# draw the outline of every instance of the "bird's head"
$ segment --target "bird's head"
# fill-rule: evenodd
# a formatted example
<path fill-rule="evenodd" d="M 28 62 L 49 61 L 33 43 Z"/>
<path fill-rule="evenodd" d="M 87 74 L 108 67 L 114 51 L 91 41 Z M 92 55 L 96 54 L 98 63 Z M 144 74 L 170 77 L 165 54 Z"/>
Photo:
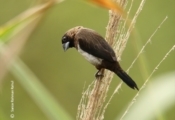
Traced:
<path fill-rule="evenodd" d="M 62 40 L 62 44 L 64 51 L 65 51 L 70 48 L 73 47 L 75 47 L 75 37 L 78 32 L 82 27 L 80 26 L 76 27 L 75 27 L 69 30 L 63 35 Z"/>
<path fill-rule="evenodd" d="M 66 34 L 62 37 L 62 46 L 64 50 L 65 51 L 70 48 L 73 47 L 74 47 L 74 38 L 71 37 Z"/>

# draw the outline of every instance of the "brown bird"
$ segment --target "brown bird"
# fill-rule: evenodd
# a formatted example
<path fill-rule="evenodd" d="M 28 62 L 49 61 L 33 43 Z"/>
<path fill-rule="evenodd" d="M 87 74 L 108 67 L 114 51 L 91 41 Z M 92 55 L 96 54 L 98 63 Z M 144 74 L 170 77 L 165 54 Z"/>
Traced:
<path fill-rule="evenodd" d="M 63 49 L 66 51 L 69 48 L 75 47 L 80 54 L 85 57 L 85 59 L 95 66 L 98 70 L 98 72 L 94 75 L 97 77 L 101 76 L 102 75 L 99 71 L 102 69 L 107 69 L 113 72 L 119 77 L 130 87 L 133 89 L 135 89 L 139 90 L 136 83 L 132 80 L 132 79 L 120 66 L 117 60 L 115 53 L 108 43 L 107 43 L 103 37 L 93 30 L 86 28 L 85 28 L 81 26 L 77 26 L 69 30 L 63 35 L 62 40 Z"/>

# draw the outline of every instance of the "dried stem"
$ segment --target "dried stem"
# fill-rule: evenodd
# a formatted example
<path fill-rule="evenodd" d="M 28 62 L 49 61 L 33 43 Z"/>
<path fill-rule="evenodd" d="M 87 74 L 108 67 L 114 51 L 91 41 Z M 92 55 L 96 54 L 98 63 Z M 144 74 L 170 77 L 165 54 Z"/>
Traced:
<path fill-rule="evenodd" d="M 78 111 L 77 120 L 95 120 L 103 119 L 103 117 L 101 114 L 101 110 L 104 103 L 105 102 L 106 94 L 108 90 L 108 88 L 112 79 L 113 75 L 111 72 L 103 70 L 104 77 L 99 79 L 95 80 L 95 82 L 91 84 L 88 88 L 83 94 L 82 99 L 78 107 Z M 108 24 L 106 38 L 107 42 L 108 40 L 110 45 L 111 44 L 112 45 L 115 38 L 116 32 L 116 31 L 120 18 L 117 14 L 111 11 L 110 12 L 110 20 Z M 86 98 L 89 101 L 85 101 Z"/>
<path fill-rule="evenodd" d="M 156 71 L 161 64 L 167 57 L 175 48 L 175 45 L 173 45 L 173 46 L 166 54 L 162 59 L 157 65 L 149 76 L 144 83 L 140 89 L 141 90 L 145 87 L 148 81 L 149 81 L 152 76 Z M 137 97 L 139 96 L 139 91 L 134 97 L 132 100 L 132 101 L 129 105 L 124 113 L 120 119 L 120 120 L 124 120 L 123 119 L 126 115 L 128 112 L 128 111 L 135 102 Z"/>
<path fill-rule="evenodd" d="M 142 54 L 145 48 L 148 44 L 150 41 L 151 43 L 152 38 L 156 33 L 158 30 L 167 19 L 169 17 L 165 17 L 158 27 L 157 28 L 150 37 L 140 51 L 130 66 L 127 71 L 128 72 L 132 67 L 141 54 L 141 52 Z M 123 82 L 121 82 L 116 88 L 110 98 L 105 107 L 105 110 L 113 97 L 114 97 L 115 93 L 117 93 Z M 133 99 L 131 103 L 128 107 L 123 116 L 121 119 L 122 120 L 122 119 L 126 114 L 129 109 L 133 104 L 134 103 L 137 96 L 137 95 L 133 98 Z M 152 73 L 150 77 L 149 78 L 151 77 L 153 73 Z M 139 89 L 142 90 L 142 87 Z M 174 48 L 170 49 L 173 50 L 173 49 Z M 140 93 L 136 93 L 138 94 Z M 168 53 L 169 55 L 169 52 Z"/>
<path fill-rule="evenodd" d="M 151 42 L 152 38 L 156 33 L 158 30 L 167 19 L 169 17 L 166 16 L 157 28 L 150 37 L 140 51 L 134 60 L 131 64 L 127 71 L 129 71 L 133 65 L 139 57 L 142 52 L 143 52 L 145 48 L 148 44 L 149 43 Z"/>
<path fill-rule="evenodd" d="M 108 102 L 104 107 L 104 102 L 105 102 L 108 90 L 113 77 L 113 73 L 109 72 L 111 71 L 102 70 L 104 75 L 104 77 L 96 80 L 92 83 L 89 86 L 86 91 L 83 92 L 82 98 L 78 107 L 78 109 L 77 120 L 100 120 L 104 119 L 104 114 L 108 104 L 110 103 Z M 128 14 L 129 14 L 132 7 L 132 0 L 127 16 L 123 18 L 125 18 L 125 20 L 119 15 L 113 11 L 109 11 L 109 21 L 106 30 L 106 36 L 105 38 L 109 44 L 113 47 L 115 52 L 116 52 L 117 58 L 119 61 L 128 39 L 130 35 L 130 33 L 134 26 L 137 18 L 139 14 L 142 9 L 145 0 L 142 0 L 140 5 L 137 11 L 135 16 L 131 22 L 131 23 L 126 32 L 125 27 L 128 22 Z M 127 0 L 117 0 L 118 4 L 119 2 L 121 6 L 124 7 L 126 6 Z M 118 90 L 120 87 L 119 85 Z M 117 38 L 117 43 L 116 41 Z"/>

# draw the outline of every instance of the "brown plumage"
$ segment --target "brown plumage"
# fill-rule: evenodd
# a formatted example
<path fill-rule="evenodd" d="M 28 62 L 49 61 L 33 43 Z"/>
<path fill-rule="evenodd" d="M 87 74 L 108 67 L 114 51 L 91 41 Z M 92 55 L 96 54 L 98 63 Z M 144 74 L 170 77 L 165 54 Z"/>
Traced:
<path fill-rule="evenodd" d="M 133 89 L 135 89 L 139 90 L 136 84 L 132 79 L 120 66 L 118 62 L 114 51 L 104 39 L 103 37 L 93 30 L 86 28 L 85 28 L 81 26 L 77 26 L 69 30 L 63 35 L 62 40 L 62 44 L 65 51 L 69 48 L 74 47 L 78 50 L 78 52 L 84 56 L 87 61 L 88 61 L 92 64 L 99 70 L 96 74 L 96 78 L 97 77 L 101 75 L 99 72 L 101 69 L 107 69 L 113 72 L 121 78 L 127 85 Z"/>

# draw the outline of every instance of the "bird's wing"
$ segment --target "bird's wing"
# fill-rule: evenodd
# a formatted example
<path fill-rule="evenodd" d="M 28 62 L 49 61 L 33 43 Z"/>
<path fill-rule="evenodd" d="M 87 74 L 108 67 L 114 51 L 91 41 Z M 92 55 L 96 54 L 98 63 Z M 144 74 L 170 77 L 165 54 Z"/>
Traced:
<path fill-rule="evenodd" d="M 114 62 L 117 61 L 115 54 L 113 50 L 109 45 L 104 39 L 104 38 L 94 31 L 90 29 L 84 29 L 80 30 L 76 35 L 75 38 L 78 42 L 80 46 L 81 49 L 92 55 L 105 60 L 110 62 Z"/>

